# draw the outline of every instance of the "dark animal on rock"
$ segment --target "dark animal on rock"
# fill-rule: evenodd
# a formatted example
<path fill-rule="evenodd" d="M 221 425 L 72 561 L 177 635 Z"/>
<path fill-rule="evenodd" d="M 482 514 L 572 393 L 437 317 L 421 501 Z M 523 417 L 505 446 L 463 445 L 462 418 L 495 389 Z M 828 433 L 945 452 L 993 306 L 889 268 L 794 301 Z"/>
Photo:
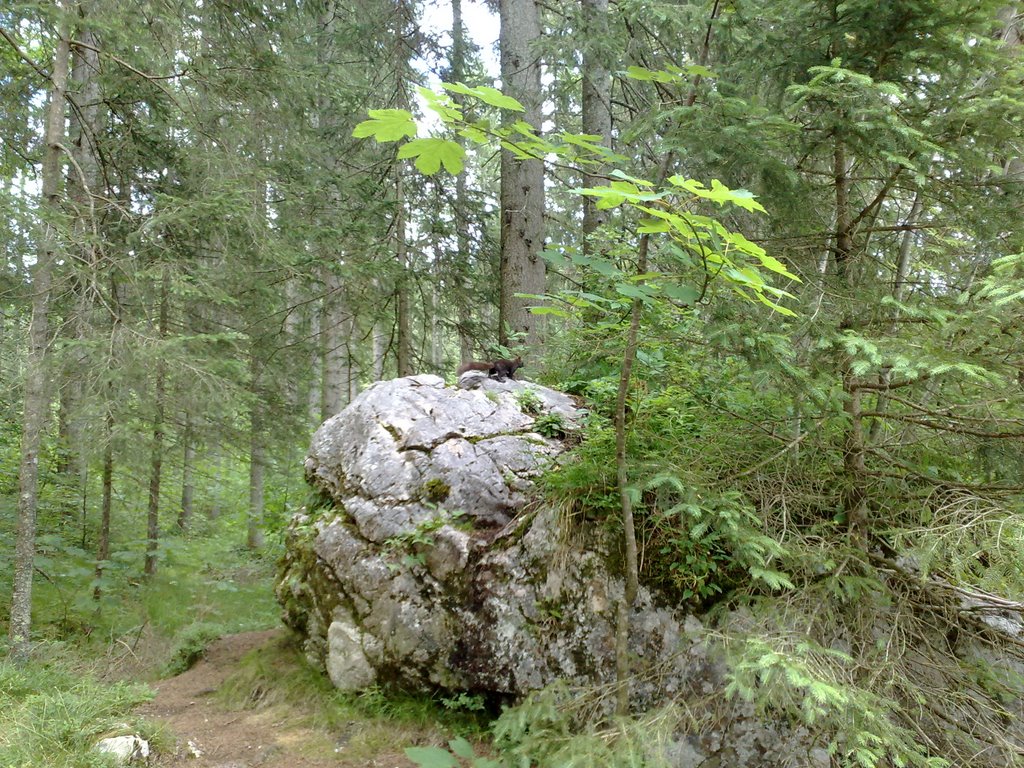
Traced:
<path fill-rule="evenodd" d="M 493 361 L 470 361 L 462 364 L 457 371 L 457 375 L 460 376 L 469 371 L 486 371 L 488 375 L 496 377 L 498 381 L 503 381 L 507 378 L 514 379 L 514 372 L 524 366 L 521 356 L 517 356 L 514 360 L 504 359 L 497 359 Z"/>

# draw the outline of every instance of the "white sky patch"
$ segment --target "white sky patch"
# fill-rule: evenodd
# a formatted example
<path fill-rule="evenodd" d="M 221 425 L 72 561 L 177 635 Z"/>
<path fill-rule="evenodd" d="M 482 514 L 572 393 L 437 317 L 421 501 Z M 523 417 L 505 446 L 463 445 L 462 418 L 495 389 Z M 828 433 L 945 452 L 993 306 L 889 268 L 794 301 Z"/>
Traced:
<path fill-rule="evenodd" d="M 500 85 L 496 81 L 500 74 L 500 60 L 498 47 L 499 29 L 499 17 L 487 9 L 483 0 L 462 0 L 463 25 L 469 44 L 474 46 L 489 79 L 496 82 L 474 82 L 472 77 L 464 78 L 469 86 Z M 421 32 L 437 37 L 439 45 L 443 48 L 440 61 L 429 62 L 421 58 L 413 61 L 412 66 L 422 74 L 426 87 L 435 91 L 440 91 L 440 81 L 435 72 L 449 65 L 447 58 L 452 46 L 452 13 L 450 0 L 428 0 L 421 8 L 418 20 Z M 434 112 L 428 108 L 424 99 L 415 90 L 412 95 L 416 105 L 419 138 L 443 133 L 441 122 Z M 414 215 L 408 223 L 410 240 L 423 242 L 424 235 L 419 221 Z M 470 188 L 479 187 L 479 181 L 470 162 L 467 183 Z M 453 180 L 444 170 L 439 175 L 439 183 L 445 185 Z M 441 246 L 450 250 L 455 250 L 455 240 L 453 235 Z M 484 201 L 485 210 L 491 211 L 497 204 L 497 200 L 489 199 Z M 470 231 L 470 239 L 476 241 L 482 238 L 482 232 Z M 471 146 L 466 148 L 469 155 L 476 154 L 476 149 Z"/>
<path fill-rule="evenodd" d="M 497 45 L 499 32 L 499 18 L 480 0 L 462 0 L 463 25 L 468 37 L 477 46 L 486 71 L 493 77 L 498 77 L 500 69 Z M 423 32 L 440 35 L 442 45 L 451 46 L 452 13 L 451 3 L 444 0 L 432 0 L 423 6 L 420 22 Z"/>
<path fill-rule="evenodd" d="M 500 71 L 500 64 L 498 47 L 499 17 L 489 11 L 482 0 L 462 0 L 463 25 L 469 41 L 477 47 L 486 72 L 493 78 L 498 78 Z M 450 0 L 431 0 L 422 6 L 419 21 L 421 32 L 438 36 L 440 45 L 450 50 L 452 43 L 452 10 Z M 440 129 L 440 121 L 417 92 L 413 94 L 419 113 L 417 120 L 420 127 L 419 136 L 432 134 Z M 435 73 L 437 66 L 432 66 L 426 61 L 420 59 L 412 63 L 424 76 L 425 85 L 432 90 L 440 90 L 440 80 Z M 467 83 L 472 86 L 491 83 Z"/>

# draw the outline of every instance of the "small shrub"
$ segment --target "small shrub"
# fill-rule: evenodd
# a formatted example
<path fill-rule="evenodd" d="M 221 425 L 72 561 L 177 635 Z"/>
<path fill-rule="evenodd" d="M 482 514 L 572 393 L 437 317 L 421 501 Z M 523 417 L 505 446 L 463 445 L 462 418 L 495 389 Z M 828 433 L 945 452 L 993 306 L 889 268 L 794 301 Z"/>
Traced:
<path fill-rule="evenodd" d="M 164 669 L 164 675 L 169 676 L 180 674 L 188 670 L 204 657 L 210 645 L 222 636 L 224 630 L 218 625 L 203 623 L 196 623 L 184 630 L 178 644 Z"/>
<path fill-rule="evenodd" d="M 772 567 L 773 562 L 786 554 L 783 546 L 763 532 L 760 521 L 751 504 L 738 491 L 700 492 L 687 486 L 682 478 L 664 472 L 649 480 L 645 487 L 647 497 L 638 514 L 638 527 L 648 544 L 648 560 L 646 570 L 649 580 L 681 599 L 697 603 L 705 602 L 738 585 L 758 581 L 770 590 L 794 588 L 788 576 Z"/>
<path fill-rule="evenodd" d="M 534 430 L 538 433 L 546 437 L 554 439 L 561 439 L 566 437 L 567 431 L 562 416 L 557 413 L 549 413 L 538 416 L 534 423 Z"/>
<path fill-rule="evenodd" d="M 433 547 L 437 531 L 447 525 L 456 523 L 463 514 L 459 512 L 451 512 L 440 509 L 434 517 L 421 521 L 415 529 L 403 532 L 386 540 L 384 544 L 384 550 L 386 554 L 393 556 L 403 553 L 402 563 L 409 567 L 423 564 L 426 559 L 426 550 Z M 393 570 L 399 567 L 397 563 L 392 562 L 387 566 Z"/>
<path fill-rule="evenodd" d="M 523 412 L 532 415 L 537 415 L 541 413 L 543 402 L 541 398 L 533 391 L 529 389 L 523 389 L 516 397 L 517 402 Z"/>
<path fill-rule="evenodd" d="M 657 710 L 648 717 L 601 723 L 593 717 L 593 712 L 585 713 L 594 702 L 593 691 L 570 690 L 561 683 L 530 695 L 518 706 L 506 709 L 498 720 L 492 724 L 493 744 L 488 750 L 494 757 L 483 754 L 464 738 L 449 740 L 447 748 L 439 746 L 411 747 L 405 750 L 406 757 L 421 768 L 510 768 L 517 766 L 635 766 L 650 768 L 668 768 L 667 752 L 664 748 L 668 735 L 680 721 L 679 713 L 670 708 Z"/>
<path fill-rule="evenodd" d="M 582 442 L 570 455 L 565 457 L 543 476 L 541 483 L 549 499 L 569 517 L 590 520 L 603 520 L 615 517 L 620 509 L 614 461 L 615 437 L 610 425 L 600 417 L 594 416 L 584 434 Z"/>
<path fill-rule="evenodd" d="M 482 712 L 485 710 L 485 702 L 484 697 L 480 694 L 472 694 L 465 692 L 460 692 L 451 697 L 444 697 L 440 698 L 440 702 L 445 709 L 451 711 Z"/>

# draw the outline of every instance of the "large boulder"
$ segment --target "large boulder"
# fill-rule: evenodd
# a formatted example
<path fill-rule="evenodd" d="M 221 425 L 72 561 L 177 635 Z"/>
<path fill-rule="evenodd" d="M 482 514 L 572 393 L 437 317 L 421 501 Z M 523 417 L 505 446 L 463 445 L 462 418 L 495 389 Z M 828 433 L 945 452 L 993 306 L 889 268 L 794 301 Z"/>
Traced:
<path fill-rule="evenodd" d="M 556 681 L 589 686 L 614 683 L 616 606 L 625 585 L 617 570 L 618 548 L 599 527 L 574 526 L 571 537 L 557 511 L 538 503 L 532 483 L 559 458 L 582 416 L 568 396 L 527 382 L 478 379 L 470 390 L 448 387 L 437 376 L 421 375 L 374 384 L 316 432 L 304 467 L 320 499 L 293 520 L 277 591 L 287 623 L 302 635 L 308 656 L 325 668 L 335 686 L 349 691 L 390 682 L 432 691 L 468 692 L 510 701 Z M 721 698 L 723 668 L 707 654 L 700 621 L 659 603 L 642 587 L 631 615 L 629 645 L 635 677 L 630 690 L 631 705 L 642 710 L 675 698 Z M 790 736 L 741 718 L 677 743 L 678 765 L 693 765 L 727 745 L 740 756 L 721 765 L 780 765 L 798 752 Z"/>

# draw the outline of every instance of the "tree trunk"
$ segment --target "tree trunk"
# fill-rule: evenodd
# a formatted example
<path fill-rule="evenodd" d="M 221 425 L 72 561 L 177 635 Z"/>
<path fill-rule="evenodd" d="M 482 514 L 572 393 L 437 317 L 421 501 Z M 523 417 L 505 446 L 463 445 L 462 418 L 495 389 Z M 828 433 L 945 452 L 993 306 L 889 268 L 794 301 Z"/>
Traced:
<path fill-rule="evenodd" d="M 543 334 L 542 316 L 529 314 L 528 307 L 536 300 L 519 298 L 515 294 L 543 294 L 545 290 L 545 265 L 539 254 L 543 246 L 544 228 L 544 169 L 542 160 L 516 160 L 507 149 L 501 152 L 501 178 L 500 191 L 501 225 L 499 339 L 506 347 L 512 339 L 521 340 L 531 348 L 538 348 Z M 537 0 L 500 0 L 500 28 L 501 74 L 505 92 L 519 100 L 525 108 L 525 113 L 505 118 L 512 121 L 522 119 L 540 133 L 542 116 L 541 65 L 532 47 L 542 34 Z"/>
<path fill-rule="evenodd" d="M 842 382 L 845 396 L 844 409 L 849 421 L 843 447 L 844 469 L 848 484 L 844 506 L 848 529 L 860 540 L 865 536 L 868 514 L 868 498 L 866 468 L 866 448 L 863 424 L 863 414 L 862 400 L 863 392 L 847 361 L 844 368 Z"/>
<path fill-rule="evenodd" d="M 397 343 L 397 371 L 399 376 L 407 376 L 413 374 L 412 355 L 412 345 L 409 296 L 409 271 L 406 235 L 406 225 L 404 191 L 402 176 L 403 163 L 399 162 L 396 168 L 396 203 L 397 207 L 395 224 L 396 254 L 399 275 L 396 287 Z"/>
<path fill-rule="evenodd" d="M 302 348 L 301 329 L 302 305 L 301 292 L 296 280 L 289 280 L 285 285 L 285 299 L 286 303 L 283 327 L 284 343 L 288 351 L 288 368 L 292 373 L 286 376 L 285 384 L 286 402 L 288 409 L 294 413 L 298 412 L 303 402 L 301 381 L 303 377 L 296 374 L 302 369 L 302 362 L 298 353 Z"/>
<path fill-rule="evenodd" d="M 852 369 L 852 361 L 848 355 L 843 356 L 841 378 L 844 395 L 844 411 L 849 419 L 843 444 L 844 470 L 847 483 L 844 508 L 848 528 L 859 539 L 865 535 L 868 512 L 868 498 L 866 468 L 866 447 L 862 413 L 864 409 L 862 404 L 863 390 Z M 850 178 L 845 146 L 841 137 L 834 138 L 833 167 L 836 230 L 834 255 L 838 285 L 852 294 L 854 280 L 849 262 L 853 251 L 852 215 L 850 204 Z"/>
<path fill-rule="evenodd" d="M 326 295 L 324 301 L 324 319 L 321 329 L 324 337 L 323 368 L 323 408 L 320 420 L 325 420 L 338 413 L 350 402 L 352 374 L 349 346 L 352 333 L 353 321 L 344 293 L 343 282 L 335 272 L 329 269 L 325 273 Z"/>
<path fill-rule="evenodd" d="M 314 356 L 319 374 L 313 377 L 319 384 L 315 403 L 310 399 L 310 412 L 317 414 L 312 420 L 316 425 L 338 413 L 351 399 L 354 380 L 351 347 L 354 323 L 349 303 L 350 295 L 339 272 L 348 254 L 327 248 L 320 253 L 324 266 L 319 272 L 325 288 L 319 315 L 313 319 L 319 334 L 318 351 Z M 325 72 L 336 66 L 337 33 L 336 28 L 340 18 L 336 0 L 329 0 L 323 4 L 319 19 L 319 33 L 317 37 L 317 63 Z M 317 90 L 317 117 L 320 129 L 330 135 L 341 130 L 339 109 L 335 104 L 335 94 L 325 80 L 324 87 Z M 342 195 L 339 190 L 341 170 L 339 160 L 334 153 L 329 153 L 324 162 L 326 176 L 332 180 L 328 193 L 333 208 L 343 208 Z M 330 220 L 324 220 L 324 227 L 335 226 Z"/>
<path fill-rule="evenodd" d="M 262 439 L 262 422 L 260 418 L 258 407 L 254 407 L 251 417 L 250 432 L 249 511 L 247 529 L 247 546 L 251 551 L 263 547 L 264 539 L 262 528 L 264 512 L 264 470 L 265 460 Z"/>
<path fill-rule="evenodd" d="M 923 208 L 923 197 L 920 189 L 916 194 L 906 221 L 906 228 L 901 241 L 893 284 L 893 296 L 897 303 L 889 329 L 891 334 L 897 333 L 900 310 L 898 304 L 904 300 L 906 280 L 910 270 L 911 255 L 916 234 L 916 224 Z M 874 411 L 879 414 L 887 413 L 890 400 L 887 392 L 883 389 L 878 392 Z M 868 433 L 868 444 L 875 443 L 884 419 L 876 416 L 872 421 Z M 891 366 L 886 366 L 881 373 L 879 382 L 886 386 L 891 381 Z"/>
<path fill-rule="evenodd" d="M 193 477 L 195 454 L 194 432 L 191 413 L 186 411 L 184 418 L 185 422 L 182 437 L 183 449 L 182 482 L 181 504 L 177 521 L 178 529 L 183 532 L 188 530 L 193 513 L 194 497 L 194 481 Z"/>
<path fill-rule="evenodd" d="M 397 265 L 396 296 L 397 352 L 397 376 L 407 376 L 414 373 L 412 359 L 412 330 L 410 300 L 410 279 L 406 224 L 404 173 L 406 162 L 397 159 L 394 167 L 395 183 L 395 211 L 394 226 L 395 250 Z M 412 12 L 407 3 L 401 2 L 398 9 L 398 25 L 394 57 L 395 78 L 398 97 L 398 108 L 405 109 L 409 107 L 406 81 L 406 73 L 408 66 L 408 52 L 412 49 L 407 44 Z"/>
<path fill-rule="evenodd" d="M 144 572 L 146 576 L 155 575 L 157 568 L 157 555 L 159 535 L 159 500 L 162 468 L 166 387 L 166 366 L 163 359 L 163 350 L 160 348 L 155 373 L 153 430 L 147 522 L 147 540 Z M 170 272 L 168 267 L 164 266 L 163 270 L 160 299 L 158 337 L 161 342 L 165 341 L 168 331 Z"/>
<path fill-rule="evenodd" d="M 372 380 L 377 381 L 383 379 L 388 336 L 384 324 L 384 316 L 378 311 L 374 317 L 371 333 Z M 375 278 L 373 284 L 376 294 L 380 297 L 382 290 L 381 281 Z"/>
<path fill-rule="evenodd" d="M 583 54 L 581 108 L 583 133 L 600 136 L 599 145 L 611 148 L 611 77 L 604 48 L 607 44 L 608 30 L 608 0 L 582 0 L 584 30 L 583 37 L 590 42 Z M 607 212 L 598 209 L 594 198 L 583 196 L 583 252 L 588 253 L 591 249 L 589 237 L 607 220 Z M 583 187 L 593 187 L 601 183 L 603 179 L 588 171 L 583 177 Z"/>
<path fill-rule="evenodd" d="M 112 503 L 113 460 L 113 438 L 114 418 L 112 409 L 112 399 L 108 398 L 107 408 L 104 421 L 104 437 L 102 479 L 101 519 L 98 533 L 97 556 L 97 562 L 95 572 L 96 585 L 93 592 L 93 599 L 99 600 L 102 592 L 101 583 L 106 562 L 109 558 L 110 552 L 110 530 Z"/>
<path fill-rule="evenodd" d="M 636 358 L 643 302 L 635 298 L 631 304 L 630 324 L 622 359 L 614 420 L 616 444 L 616 472 L 623 526 L 623 543 L 625 563 L 624 590 L 617 607 L 616 644 L 616 713 L 621 716 L 627 716 L 629 708 L 629 658 L 628 654 L 629 616 L 638 591 L 639 563 L 633 509 L 629 491 L 626 434 L 626 402 L 631 384 L 632 369 Z M 716 0 L 710 14 L 698 63 L 705 66 L 709 57 L 713 26 L 722 6 Z M 650 235 L 646 233 L 640 237 L 636 268 L 638 277 L 647 273 Z M 657 177 L 657 187 L 664 185 L 674 161 L 673 153 L 663 155 Z M 701 75 L 695 75 L 685 104 L 691 108 L 696 101 Z"/>
<path fill-rule="evenodd" d="M 210 504 L 207 517 L 211 521 L 216 520 L 220 517 L 222 510 L 222 495 L 221 491 L 224 472 L 224 458 L 222 454 L 220 446 L 215 446 L 212 452 L 214 468 L 212 482 L 212 487 L 214 490 L 213 497 Z"/>
<path fill-rule="evenodd" d="M 326 376 L 325 356 L 326 352 L 322 329 L 324 325 L 331 323 L 328 316 L 327 300 L 326 296 L 321 302 L 320 306 L 312 305 L 311 310 L 309 333 L 312 347 L 310 363 L 310 388 L 308 393 L 307 412 L 308 423 L 312 426 L 319 425 L 323 420 L 323 415 L 325 411 L 325 388 L 324 383 Z"/>
<path fill-rule="evenodd" d="M 910 270 L 910 260 L 917 222 L 923 208 L 923 195 L 919 189 L 916 194 L 906 221 L 906 230 L 901 241 L 898 260 L 893 285 L 893 295 L 897 302 L 902 302 L 904 298 L 907 277 Z M 898 309 L 896 315 L 898 319 Z"/>
<path fill-rule="evenodd" d="M 466 212 L 469 206 L 466 190 L 466 171 L 464 167 L 456 177 L 455 184 L 455 197 L 453 214 L 456 230 L 456 241 L 457 251 L 455 263 L 455 270 L 461 290 L 457 291 L 453 299 L 457 303 L 458 329 L 460 355 L 459 360 L 471 360 L 473 339 L 470 334 L 472 305 L 469 296 L 469 272 L 467 268 L 470 258 L 470 244 Z M 465 80 L 466 39 L 463 21 L 461 0 L 452 0 L 452 31 L 451 78 L 452 82 L 461 82 Z M 453 94 L 453 100 L 461 106 L 464 102 L 464 97 L 459 94 Z M 460 136 L 455 139 L 461 146 L 465 142 Z"/>
<path fill-rule="evenodd" d="M 426 334 L 429 339 L 429 350 L 430 372 L 437 374 L 441 373 L 441 363 L 443 340 L 441 336 L 440 311 L 440 291 L 438 285 L 439 276 L 435 275 L 430 288 L 429 326 Z M 435 258 L 440 257 L 439 248 L 435 253 Z"/>
<path fill-rule="evenodd" d="M 624 594 L 618 605 L 616 649 L 617 714 L 624 716 L 628 714 L 629 696 L 629 684 L 628 635 L 629 617 L 638 589 L 638 551 L 631 498 L 629 494 L 626 444 L 626 402 L 630 386 L 632 369 L 636 357 L 642 302 L 638 299 L 633 299 L 631 309 L 631 318 L 621 367 L 614 422 L 616 442 L 616 471 L 622 519 L 625 562 L 625 577 Z M 644 235 L 638 249 L 637 275 L 646 274 L 649 237 Z"/>
<path fill-rule="evenodd" d="M 262 390 L 260 383 L 260 366 L 254 349 L 250 359 L 251 388 L 250 427 L 250 446 L 249 503 L 247 521 L 247 546 L 251 551 L 262 547 L 264 540 L 262 529 L 264 510 L 264 467 L 265 461 L 263 439 L 263 410 L 264 406 Z"/>
<path fill-rule="evenodd" d="M 14 650 L 19 654 L 27 650 L 31 627 L 32 580 L 35 549 L 38 496 L 38 465 L 42 433 L 45 427 L 48 404 L 46 381 L 49 304 L 53 271 L 58 245 L 57 233 L 47 217 L 59 214 L 62 173 L 60 146 L 64 138 L 65 103 L 69 61 L 69 37 L 66 22 L 62 22 L 55 51 L 44 136 L 40 211 L 42 219 L 37 260 L 32 275 L 32 311 L 29 330 L 29 347 L 25 365 L 24 394 L 19 481 L 18 514 L 13 584 L 9 626 L 9 636 Z"/>
<path fill-rule="evenodd" d="M 71 392 L 74 385 L 67 377 L 72 376 L 76 366 L 70 365 L 61 373 L 66 382 L 58 392 L 57 419 L 57 441 L 55 461 L 55 470 L 62 475 L 70 475 L 76 463 L 73 459 L 73 450 L 75 446 L 75 441 L 72 436 L 71 416 L 72 404 L 74 398 Z M 70 509 L 65 509 L 65 514 L 69 513 Z"/>
<path fill-rule="evenodd" d="M 100 182 L 100 165 L 96 143 L 98 133 L 101 102 L 99 80 L 100 65 L 98 43 L 89 18 L 96 13 L 91 2 L 77 2 L 77 16 L 86 22 L 77 25 L 71 56 L 70 83 L 68 98 L 73 106 L 68 115 L 68 124 L 71 161 L 67 176 L 67 195 L 73 219 L 74 248 L 78 253 L 77 274 L 73 274 L 71 287 L 75 297 L 70 323 L 77 345 L 72 347 L 65 362 L 60 390 L 59 425 L 59 472 L 69 475 L 76 474 L 79 496 L 85 497 L 88 467 L 82 410 L 83 378 L 88 361 L 85 342 L 88 337 L 93 303 L 88 297 L 88 285 L 94 278 L 97 259 L 98 220 L 95 203 Z"/>
<path fill-rule="evenodd" d="M 845 147 L 841 138 L 837 136 L 834 141 L 833 167 L 836 219 L 834 258 L 836 266 L 836 273 L 841 283 L 847 283 L 850 279 L 848 262 L 853 248 L 852 219 L 849 201 L 849 179 Z"/>

